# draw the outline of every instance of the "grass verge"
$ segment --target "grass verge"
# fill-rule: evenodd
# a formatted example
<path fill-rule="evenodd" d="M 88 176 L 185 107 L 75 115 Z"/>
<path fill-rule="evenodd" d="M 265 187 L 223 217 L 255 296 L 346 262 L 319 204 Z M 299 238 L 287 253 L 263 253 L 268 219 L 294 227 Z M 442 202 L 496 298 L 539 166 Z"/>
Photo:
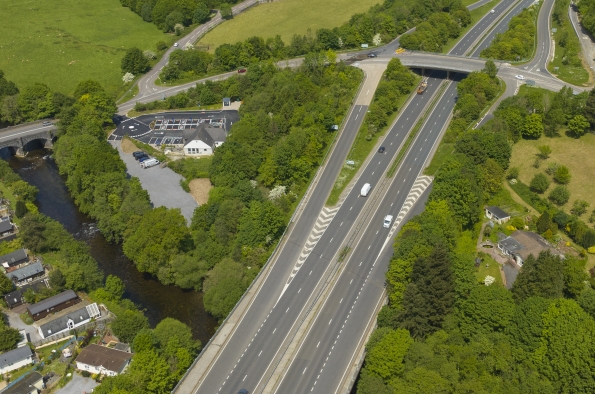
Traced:
<path fill-rule="evenodd" d="M 278 34 L 282 37 L 283 41 L 288 45 L 293 34 L 306 34 L 310 28 L 313 34 L 319 28 L 333 28 L 339 26 L 350 19 L 353 14 L 366 12 L 372 6 L 376 4 L 378 0 L 362 0 L 358 1 L 346 0 L 329 0 L 324 2 L 316 0 L 283 0 L 283 1 L 261 4 L 246 11 L 225 22 L 208 33 L 199 41 L 199 45 L 209 46 L 209 51 L 213 52 L 216 47 L 225 43 L 233 43 L 244 40 L 249 37 L 258 36 L 265 38 L 273 37 Z"/>
<path fill-rule="evenodd" d="M 584 67 L 581 56 L 581 45 L 566 11 L 564 15 L 563 23 L 558 23 L 557 18 L 552 18 L 552 27 L 558 30 L 553 35 L 555 42 L 555 52 L 553 60 L 548 65 L 548 70 L 560 79 L 569 83 L 580 86 L 589 83 L 589 73 Z M 566 50 L 560 44 L 561 40 L 565 41 L 566 48 L 571 47 L 578 48 L 578 53 L 574 54 L 568 54 Z M 563 8 L 567 11 L 571 0 L 555 0 L 562 1 L 564 5 Z M 566 56 L 574 57 L 574 59 L 565 60 Z M 554 71 L 557 66 L 558 70 Z"/>
<path fill-rule="evenodd" d="M 155 51 L 155 45 L 159 40 L 172 43 L 178 38 L 162 33 L 154 24 L 144 22 L 141 17 L 121 5 L 118 0 L 82 0 L 74 2 L 51 0 L 43 2 L 21 2 L 10 0 L 0 0 L 0 8 L 5 16 L 0 26 L 0 46 L 2 54 L 0 58 L 0 67 L 5 73 L 7 78 L 18 84 L 20 88 L 36 82 L 45 83 L 53 90 L 68 94 L 72 93 L 77 83 L 90 78 L 96 80 L 115 96 L 122 91 L 123 85 L 121 78 L 120 62 L 127 49 L 133 47 Z"/>
<path fill-rule="evenodd" d="M 426 110 L 422 116 L 415 125 L 413 129 L 409 133 L 405 142 L 403 146 L 400 150 L 395 160 L 389 169 L 387 173 L 387 177 L 392 177 L 396 171 L 400 163 L 404 157 L 413 141 L 414 141 L 415 137 L 434 108 L 436 104 L 442 95 L 448 84 L 444 82 L 440 87 L 438 91 Z"/>
<path fill-rule="evenodd" d="M 492 9 L 501 1 L 499 0 L 493 0 L 481 6 L 471 11 L 470 10 L 471 19 L 471 23 L 461 31 L 461 33 L 458 38 L 452 38 L 447 41 L 443 48 L 442 53 L 448 53 L 472 27 Z M 475 0 L 472 1 L 467 1 L 468 4 L 464 2 L 463 3 L 465 6 L 476 2 Z"/>
<path fill-rule="evenodd" d="M 338 176 L 325 205 L 334 206 L 338 201 L 340 196 L 346 187 L 351 181 L 380 139 L 383 138 L 392 125 L 397 116 L 399 115 L 401 108 L 411 95 L 416 94 L 415 90 L 409 96 L 403 96 L 399 99 L 398 106 L 399 110 L 390 115 L 387 121 L 387 125 L 370 140 L 366 139 L 368 132 L 364 126 L 360 127 L 350 151 L 347 156 L 347 160 L 352 160 L 356 163 L 351 166 L 344 164 Z M 421 80 L 419 75 L 415 81 L 415 89 Z"/>

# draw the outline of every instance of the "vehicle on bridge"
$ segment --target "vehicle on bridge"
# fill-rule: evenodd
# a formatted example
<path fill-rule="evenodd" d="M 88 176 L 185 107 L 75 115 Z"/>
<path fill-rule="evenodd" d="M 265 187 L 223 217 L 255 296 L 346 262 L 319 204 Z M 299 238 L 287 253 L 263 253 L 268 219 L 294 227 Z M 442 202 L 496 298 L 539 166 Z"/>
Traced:
<path fill-rule="evenodd" d="M 424 92 L 427 88 L 428 83 L 426 78 L 424 78 L 419 85 L 417 90 L 417 94 L 423 94 Z"/>

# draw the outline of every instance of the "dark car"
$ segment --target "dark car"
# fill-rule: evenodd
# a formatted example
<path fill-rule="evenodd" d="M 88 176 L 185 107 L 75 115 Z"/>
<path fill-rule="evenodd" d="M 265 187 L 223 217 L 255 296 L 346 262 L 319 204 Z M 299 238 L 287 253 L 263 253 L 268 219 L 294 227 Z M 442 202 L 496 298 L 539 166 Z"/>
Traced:
<path fill-rule="evenodd" d="M 370 53 L 366 56 L 369 58 L 375 58 L 378 56 L 374 53 Z"/>
<path fill-rule="evenodd" d="M 385 152 L 385 148 L 386 147 L 382 146 L 378 149 L 378 153 L 383 153 Z"/>
<path fill-rule="evenodd" d="M 146 153 L 142 151 L 136 151 L 132 153 L 133 157 L 137 160 L 141 157 L 146 156 Z"/>
<path fill-rule="evenodd" d="M 248 394 L 248 390 L 244 389 L 242 389 L 237 393 L 240 394 Z"/>
<path fill-rule="evenodd" d="M 247 69 L 245 68 L 241 68 L 240 70 L 239 68 L 237 72 L 240 73 L 246 73 Z"/>
<path fill-rule="evenodd" d="M 144 156 L 138 159 L 139 163 L 141 163 L 151 158 L 147 155 L 145 156 Z"/>

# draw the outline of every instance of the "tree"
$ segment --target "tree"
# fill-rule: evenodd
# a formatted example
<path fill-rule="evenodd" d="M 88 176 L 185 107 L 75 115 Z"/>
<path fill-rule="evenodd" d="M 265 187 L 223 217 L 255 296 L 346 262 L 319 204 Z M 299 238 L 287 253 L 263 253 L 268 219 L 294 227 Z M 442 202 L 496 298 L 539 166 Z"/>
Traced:
<path fill-rule="evenodd" d="M 583 114 L 586 120 L 590 123 L 591 127 L 591 129 L 595 129 L 595 88 L 590 91 L 585 105 L 584 112 Z"/>
<path fill-rule="evenodd" d="M 486 60 L 485 66 L 482 72 L 488 75 L 492 79 L 496 78 L 496 77 L 498 70 L 495 64 L 492 60 L 488 60 L 487 62 Z"/>
<path fill-rule="evenodd" d="M 533 178 L 530 183 L 530 186 L 531 190 L 537 193 L 541 194 L 545 192 L 549 186 L 550 185 L 550 181 L 546 175 L 542 173 L 537 173 Z"/>
<path fill-rule="evenodd" d="M 526 138 L 533 139 L 538 139 L 543 132 L 544 128 L 541 114 L 536 113 L 532 113 L 526 117 L 522 131 L 522 136 Z"/>
<path fill-rule="evenodd" d="M 558 256 L 554 255 L 549 251 L 545 251 L 540 253 L 536 259 L 532 254 L 524 261 L 523 266 L 512 288 L 512 292 L 514 297 L 517 302 L 521 302 L 530 297 L 559 298 L 563 296 L 564 284 L 564 261 Z"/>
<path fill-rule="evenodd" d="M 200 348 L 200 341 L 195 341 L 192 337 L 191 329 L 185 324 L 173 318 L 166 318 L 159 322 L 153 331 L 161 348 L 164 349 L 170 341 L 174 340 L 177 346 L 189 350 L 191 354 L 195 354 Z"/>
<path fill-rule="evenodd" d="M 0 294 L 4 294 L 8 293 L 12 291 L 14 287 L 14 283 L 4 274 L 0 272 Z"/>
<path fill-rule="evenodd" d="M 595 290 L 590 287 L 587 287 L 582 290 L 578 299 L 577 300 L 578 303 L 584 311 L 588 313 L 591 317 L 595 318 Z"/>
<path fill-rule="evenodd" d="M 590 205 L 589 203 L 584 200 L 583 200 L 578 199 L 573 202 L 573 205 L 571 209 L 571 212 L 573 215 L 580 216 L 587 212 L 587 210 Z"/>
<path fill-rule="evenodd" d="M 66 282 L 66 280 L 62 272 L 59 268 L 55 268 L 50 272 L 49 277 L 49 283 L 52 289 L 61 290 L 65 286 Z"/>
<path fill-rule="evenodd" d="M 26 204 L 22 199 L 18 199 L 16 203 L 15 214 L 16 217 L 18 218 L 22 218 L 28 211 Z"/>
<path fill-rule="evenodd" d="M 589 121 L 582 115 L 575 115 L 568 123 L 568 127 L 574 136 L 578 138 L 585 134 L 590 125 Z"/>
<path fill-rule="evenodd" d="M 244 292 L 247 286 L 243 283 L 244 271 L 242 265 L 226 257 L 214 267 L 209 273 L 203 285 L 204 293 L 204 305 L 206 310 L 217 318 L 221 320 L 231 311 Z"/>
<path fill-rule="evenodd" d="M 569 256 L 564 260 L 564 279 L 565 285 L 564 292 L 567 297 L 577 299 L 585 288 L 585 284 L 589 278 L 585 271 L 585 261 Z"/>
<path fill-rule="evenodd" d="M 26 202 L 33 202 L 37 199 L 37 195 L 39 191 L 38 188 L 24 181 L 20 180 L 12 184 L 13 193 L 21 199 Z"/>
<path fill-rule="evenodd" d="M 5 352 L 16 348 L 17 343 L 22 340 L 22 336 L 18 329 L 12 328 L 8 326 L 2 326 L 0 329 L 0 351 Z"/>
<path fill-rule="evenodd" d="M 155 334 L 152 330 L 148 328 L 144 328 L 138 332 L 134 338 L 132 346 L 133 351 L 136 353 L 155 350 L 158 345 L 158 340 Z"/>
<path fill-rule="evenodd" d="M 539 371 L 556 385 L 559 392 L 592 392 L 595 388 L 595 361 L 591 355 L 595 353 L 595 321 L 572 300 L 558 299 L 550 304 L 546 312 L 542 314 L 543 327 L 540 344 L 536 350 L 534 356 L 535 363 Z"/>
<path fill-rule="evenodd" d="M 536 225 L 538 232 L 542 234 L 546 232 L 548 230 L 552 228 L 553 223 L 551 217 L 551 216 L 547 210 L 543 212 L 543 213 L 538 219 Z"/>
<path fill-rule="evenodd" d="M 514 179 L 518 178 L 520 172 L 518 167 L 510 167 L 508 171 L 506 177 L 508 179 Z"/>
<path fill-rule="evenodd" d="M 147 71 L 149 67 L 149 62 L 143 54 L 142 50 L 138 48 L 134 47 L 129 49 L 128 49 L 126 53 L 121 62 L 121 69 L 123 74 L 129 72 L 134 75 L 140 75 Z"/>
<path fill-rule="evenodd" d="M 193 17 L 193 22 L 198 24 L 202 24 L 206 22 L 210 19 L 210 10 L 204 3 L 200 2 L 197 5 L 197 7 L 194 12 Z"/>
<path fill-rule="evenodd" d="M 78 83 L 74 91 L 73 96 L 75 100 L 79 100 L 82 96 L 86 94 L 101 93 L 105 92 L 104 88 L 102 87 L 100 83 L 94 80 L 90 79 L 89 80 L 85 80 Z"/>
<path fill-rule="evenodd" d="M 408 331 L 403 329 L 398 329 L 392 331 L 384 336 L 374 347 L 370 349 L 366 360 L 366 371 L 383 379 L 388 380 L 401 374 L 404 370 L 403 360 L 414 340 L 410 336 Z"/>
<path fill-rule="evenodd" d="M 138 332 L 143 329 L 149 327 L 148 319 L 139 311 L 127 310 L 120 314 L 112 324 L 112 329 L 114 333 L 122 342 L 131 343 Z"/>
<path fill-rule="evenodd" d="M 166 360 L 160 357 L 156 351 L 144 351 L 134 355 L 127 374 L 139 385 L 142 392 L 150 393 L 163 394 L 170 392 L 175 381 L 175 378 L 171 372 L 170 367 Z"/>
<path fill-rule="evenodd" d="M 220 4 L 220 9 L 221 17 L 224 19 L 229 19 L 233 18 L 233 11 L 231 5 L 227 3 L 224 3 Z"/>
<path fill-rule="evenodd" d="M 114 300 L 120 300 L 125 292 L 125 286 L 123 282 L 119 277 L 112 275 L 108 275 L 106 279 L 105 286 L 105 290 L 112 296 Z"/>
<path fill-rule="evenodd" d="M 570 192 L 567 187 L 560 185 L 558 185 L 551 191 L 548 197 L 551 201 L 560 206 L 565 204 L 569 200 L 570 196 Z"/>
<path fill-rule="evenodd" d="M 451 312 L 454 301 L 454 283 L 451 268 L 451 263 L 447 248 L 442 244 L 438 244 L 433 249 L 430 255 L 418 258 L 413 266 L 411 277 L 412 282 L 407 287 L 403 296 L 402 311 L 399 317 L 401 327 L 408 329 L 413 338 L 422 338 L 439 329 L 442 325 L 444 318 Z"/>
<path fill-rule="evenodd" d="M 540 145 L 539 147 L 538 145 L 539 154 L 544 160 L 548 159 L 551 154 L 552 151 L 550 146 L 548 145 Z"/>
<path fill-rule="evenodd" d="M 560 165 L 555 171 L 554 175 L 554 179 L 557 183 L 562 184 L 564 185 L 569 183 L 571 179 L 571 175 L 569 170 L 568 167 L 564 166 L 565 165 Z"/>
<path fill-rule="evenodd" d="M 457 313 L 461 332 L 467 339 L 477 334 L 488 334 L 492 332 L 501 332 L 505 330 L 513 316 L 515 309 L 515 305 L 511 293 L 503 287 L 495 284 L 488 286 L 476 286 L 471 292 L 468 298 L 462 301 L 457 309 Z"/>

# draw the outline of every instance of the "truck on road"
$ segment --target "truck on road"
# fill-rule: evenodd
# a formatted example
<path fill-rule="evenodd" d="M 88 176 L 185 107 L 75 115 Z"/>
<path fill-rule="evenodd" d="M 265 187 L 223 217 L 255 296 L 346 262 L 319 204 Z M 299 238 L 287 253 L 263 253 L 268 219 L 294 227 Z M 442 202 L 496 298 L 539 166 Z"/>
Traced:
<path fill-rule="evenodd" d="M 423 93 L 426 89 L 428 84 L 427 82 L 427 78 L 424 78 L 421 82 L 419 86 L 418 85 L 417 93 L 419 94 L 423 94 Z"/>

